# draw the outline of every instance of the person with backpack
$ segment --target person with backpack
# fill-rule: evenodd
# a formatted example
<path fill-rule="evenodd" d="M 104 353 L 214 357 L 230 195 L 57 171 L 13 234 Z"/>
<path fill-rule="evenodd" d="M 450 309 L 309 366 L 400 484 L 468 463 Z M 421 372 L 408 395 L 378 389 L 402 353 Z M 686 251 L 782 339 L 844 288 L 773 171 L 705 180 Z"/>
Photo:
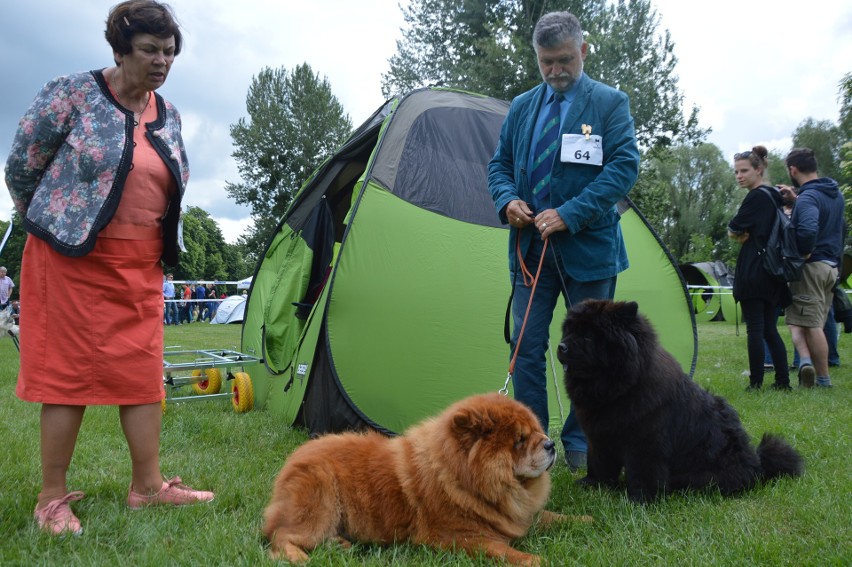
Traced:
<path fill-rule="evenodd" d="M 784 204 L 780 191 L 764 183 L 768 152 L 764 146 L 755 146 L 749 151 L 734 154 L 734 172 L 739 185 L 748 191 L 735 215 L 728 225 L 728 235 L 742 244 L 738 256 L 733 287 L 733 298 L 740 303 L 747 331 L 747 347 L 749 363 L 749 390 L 758 390 L 763 386 L 764 372 L 764 341 L 768 345 L 775 368 L 775 379 L 772 388 L 782 390 L 790 390 L 786 348 L 777 330 L 776 319 L 778 306 L 785 307 L 791 304 L 790 291 L 785 281 L 771 275 L 765 269 L 762 256 L 779 210 Z M 769 187 L 769 192 L 761 191 L 761 187 Z"/>
<path fill-rule="evenodd" d="M 835 180 L 818 176 L 817 163 L 813 150 L 808 148 L 794 148 L 784 160 L 793 186 L 780 186 L 784 198 L 794 202 L 792 221 L 796 228 L 797 246 L 802 256 L 806 259 L 800 280 L 791 283 L 792 305 L 785 312 L 785 320 L 800 358 L 798 374 L 800 385 L 807 388 L 815 386 L 830 387 L 827 341 L 823 329 L 832 303 L 844 246 L 844 199 Z"/>

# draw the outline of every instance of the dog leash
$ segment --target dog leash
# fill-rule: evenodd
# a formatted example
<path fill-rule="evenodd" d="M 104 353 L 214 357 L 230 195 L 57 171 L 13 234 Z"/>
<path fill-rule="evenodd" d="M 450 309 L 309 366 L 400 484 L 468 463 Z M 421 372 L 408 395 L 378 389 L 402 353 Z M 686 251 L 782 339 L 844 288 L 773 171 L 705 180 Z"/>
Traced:
<path fill-rule="evenodd" d="M 522 274 L 525 287 L 531 287 L 530 296 L 512 358 L 511 359 L 506 380 L 503 387 L 498 392 L 503 395 L 508 395 L 508 386 L 512 379 L 516 361 L 530 311 L 538 281 L 541 272 L 546 251 L 548 246 L 548 239 L 545 238 L 536 273 L 534 276 L 527 268 L 521 254 L 520 243 L 520 230 L 516 241 L 517 247 L 516 254 L 520 261 Z"/>

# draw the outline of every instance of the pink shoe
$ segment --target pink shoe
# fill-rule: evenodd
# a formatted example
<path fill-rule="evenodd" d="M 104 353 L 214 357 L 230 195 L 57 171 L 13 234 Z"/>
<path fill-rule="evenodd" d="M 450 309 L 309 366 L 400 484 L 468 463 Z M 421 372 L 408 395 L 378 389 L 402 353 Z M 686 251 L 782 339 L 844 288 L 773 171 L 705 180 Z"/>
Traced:
<path fill-rule="evenodd" d="M 182 484 L 180 477 L 175 477 L 164 482 L 160 491 L 151 495 L 145 495 L 134 492 L 131 484 L 127 500 L 127 505 L 132 509 L 139 509 L 148 506 L 165 504 L 178 506 L 212 501 L 215 493 L 207 491 L 198 491 Z"/>
<path fill-rule="evenodd" d="M 40 529 L 54 535 L 64 535 L 69 533 L 76 536 L 82 535 L 83 531 L 80 521 L 74 514 L 70 508 L 70 502 L 81 500 L 84 496 L 83 492 L 75 491 L 67 494 L 61 498 L 50 501 L 46 506 L 40 509 L 36 507 L 34 514 Z"/>

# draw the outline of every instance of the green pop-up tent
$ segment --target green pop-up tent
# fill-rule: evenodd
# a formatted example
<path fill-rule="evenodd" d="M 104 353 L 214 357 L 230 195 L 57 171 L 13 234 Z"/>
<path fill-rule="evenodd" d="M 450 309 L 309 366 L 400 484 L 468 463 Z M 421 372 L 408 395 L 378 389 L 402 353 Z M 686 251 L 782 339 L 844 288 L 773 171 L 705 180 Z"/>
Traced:
<path fill-rule="evenodd" d="M 733 275 L 723 261 L 715 261 L 711 262 L 705 262 L 682 264 L 679 267 L 689 289 L 697 321 L 721 321 L 728 320 L 732 322 L 736 320 L 737 308 L 730 288 L 733 284 Z"/>
<path fill-rule="evenodd" d="M 504 321 L 510 290 L 507 256 L 508 228 L 499 222 L 487 188 L 487 164 L 493 154 L 508 102 L 446 89 L 419 89 L 383 104 L 303 186 L 271 238 L 255 272 L 244 317 L 241 349 L 262 359 L 262 364 L 246 368 L 253 380 L 256 404 L 280 415 L 286 423 L 305 426 L 315 433 L 370 427 L 394 434 L 469 394 L 501 390 L 507 378 L 510 352 L 504 338 Z M 695 367 L 697 340 L 693 311 L 683 279 L 668 252 L 629 200 L 619 204 L 631 268 L 619 276 L 616 298 L 636 300 L 657 329 L 664 344 L 691 375 Z M 554 359 L 549 387 L 554 426 L 567 414 L 569 402 L 562 385 L 561 367 Z M 564 312 L 555 315 L 551 335 L 554 353 Z"/>

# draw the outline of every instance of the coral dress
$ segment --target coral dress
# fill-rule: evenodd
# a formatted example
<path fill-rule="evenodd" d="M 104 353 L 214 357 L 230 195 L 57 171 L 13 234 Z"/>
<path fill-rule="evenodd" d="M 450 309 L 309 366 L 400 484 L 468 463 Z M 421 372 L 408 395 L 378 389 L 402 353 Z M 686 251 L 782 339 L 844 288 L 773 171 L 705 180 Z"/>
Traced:
<path fill-rule="evenodd" d="M 127 178 L 119 206 L 110 224 L 99 234 L 94 250 L 86 256 L 72 258 L 56 253 L 45 241 L 28 234 L 21 269 L 21 298 L 20 367 L 16 395 L 26 401 L 67 405 L 130 405 L 155 403 L 163 399 L 163 316 L 161 255 L 163 250 L 162 223 L 170 193 L 177 190 L 175 182 L 162 160 L 144 136 L 145 127 L 134 128 L 133 166 Z M 156 106 L 150 103 L 138 122 L 154 121 L 157 116 Z"/>

